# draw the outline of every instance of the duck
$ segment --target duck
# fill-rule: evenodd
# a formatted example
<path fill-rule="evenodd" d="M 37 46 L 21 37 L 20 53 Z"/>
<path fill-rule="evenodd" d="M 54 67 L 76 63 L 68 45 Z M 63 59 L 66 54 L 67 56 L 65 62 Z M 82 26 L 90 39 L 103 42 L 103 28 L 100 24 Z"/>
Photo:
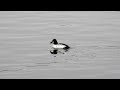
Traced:
<path fill-rule="evenodd" d="M 67 45 L 63 43 L 58 43 L 56 39 L 54 39 L 49 43 L 53 45 L 51 46 L 55 49 L 68 49 L 71 48 Z"/>

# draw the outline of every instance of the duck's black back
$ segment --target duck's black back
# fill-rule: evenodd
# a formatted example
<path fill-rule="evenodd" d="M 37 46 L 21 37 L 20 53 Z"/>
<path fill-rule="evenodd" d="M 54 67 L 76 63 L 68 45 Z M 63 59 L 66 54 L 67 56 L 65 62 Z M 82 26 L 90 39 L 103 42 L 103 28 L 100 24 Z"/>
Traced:
<path fill-rule="evenodd" d="M 65 45 L 65 48 L 63 49 L 69 49 L 70 47 L 68 45 L 61 43 L 58 44 Z"/>

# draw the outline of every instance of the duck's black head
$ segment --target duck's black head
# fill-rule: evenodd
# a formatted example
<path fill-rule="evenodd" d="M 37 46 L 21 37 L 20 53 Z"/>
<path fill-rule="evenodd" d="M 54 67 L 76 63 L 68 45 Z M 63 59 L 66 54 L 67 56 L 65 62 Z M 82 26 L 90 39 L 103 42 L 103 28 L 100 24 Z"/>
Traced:
<path fill-rule="evenodd" d="M 58 44 L 57 40 L 55 39 L 54 39 L 49 43 Z"/>

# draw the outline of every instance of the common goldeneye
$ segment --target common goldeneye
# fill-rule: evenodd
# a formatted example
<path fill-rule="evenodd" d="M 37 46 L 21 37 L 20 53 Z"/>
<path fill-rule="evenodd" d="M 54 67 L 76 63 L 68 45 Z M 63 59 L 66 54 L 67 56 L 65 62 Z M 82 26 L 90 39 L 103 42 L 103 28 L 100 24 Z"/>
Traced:
<path fill-rule="evenodd" d="M 56 49 L 68 49 L 71 48 L 67 45 L 62 43 L 58 43 L 56 39 L 53 39 L 50 43 L 54 44 L 51 46 Z"/>

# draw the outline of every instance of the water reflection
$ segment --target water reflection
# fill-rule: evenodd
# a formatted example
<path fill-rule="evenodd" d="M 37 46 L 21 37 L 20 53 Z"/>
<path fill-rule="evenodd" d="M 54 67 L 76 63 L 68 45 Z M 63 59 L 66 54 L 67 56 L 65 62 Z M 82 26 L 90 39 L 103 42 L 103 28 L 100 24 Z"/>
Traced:
<path fill-rule="evenodd" d="M 55 55 L 58 54 L 64 54 L 69 51 L 67 50 L 69 49 L 53 49 L 49 51 L 51 52 L 50 53 Z"/>

